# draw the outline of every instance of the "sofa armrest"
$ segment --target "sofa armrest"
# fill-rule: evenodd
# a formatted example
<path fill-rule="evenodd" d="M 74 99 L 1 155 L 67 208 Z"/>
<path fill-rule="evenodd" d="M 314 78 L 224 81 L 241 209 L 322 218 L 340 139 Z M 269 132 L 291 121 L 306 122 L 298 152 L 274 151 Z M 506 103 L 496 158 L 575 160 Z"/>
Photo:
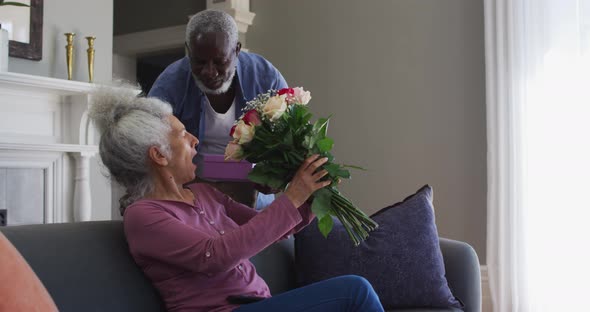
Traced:
<path fill-rule="evenodd" d="M 440 245 L 444 260 L 447 281 L 454 295 L 462 301 L 465 305 L 464 312 L 481 312 L 481 302 L 482 298 L 480 268 L 478 256 L 473 248 L 468 244 L 463 242 L 442 238 L 440 238 Z"/>

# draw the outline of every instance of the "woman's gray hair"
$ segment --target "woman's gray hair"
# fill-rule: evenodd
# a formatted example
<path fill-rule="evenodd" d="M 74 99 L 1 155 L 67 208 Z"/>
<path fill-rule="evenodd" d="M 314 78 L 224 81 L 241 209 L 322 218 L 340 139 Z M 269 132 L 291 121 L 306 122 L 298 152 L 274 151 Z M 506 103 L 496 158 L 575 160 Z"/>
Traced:
<path fill-rule="evenodd" d="M 192 42 L 198 35 L 215 32 L 221 32 L 226 33 L 229 37 L 230 45 L 235 46 L 238 42 L 238 29 L 235 20 L 228 14 L 222 11 L 214 10 L 204 10 L 192 16 L 187 26 L 185 41 L 190 47 Z"/>
<path fill-rule="evenodd" d="M 152 190 L 153 186 L 149 172 L 148 151 L 150 147 L 155 146 L 167 157 L 171 156 L 168 134 L 172 131 L 167 117 L 173 113 L 170 105 L 156 98 L 137 97 L 139 91 L 132 86 L 116 87 L 101 86 L 96 88 L 91 95 L 91 102 L 89 110 L 89 116 L 99 130 L 101 135 L 99 147 L 100 156 L 103 163 L 108 169 L 112 178 L 126 189 L 126 193 L 120 200 L 120 209 L 122 216 L 126 207 Z"/>

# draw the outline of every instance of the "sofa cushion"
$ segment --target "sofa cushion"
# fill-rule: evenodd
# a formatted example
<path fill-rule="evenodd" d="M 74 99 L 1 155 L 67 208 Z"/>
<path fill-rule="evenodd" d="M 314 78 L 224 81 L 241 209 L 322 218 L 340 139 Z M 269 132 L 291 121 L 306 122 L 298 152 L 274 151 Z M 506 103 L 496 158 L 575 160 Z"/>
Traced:
<path fill-rule="evenodd" d="M 462 308 L 462 304 L 453 296 L 445 278 L 445 269 L 436 228 L 432 200 L 432 190 L 430 186 L 424 186 L 414 194 L 408 197 L 403 201 L 382 209 L 371 217 L 380 225 L 378 229 L 370 233 L 369 238 L 355 248 L 343 227 L 336 219 L 333 229 L 326 240 L 320 233 L 315 222 L 296 235 L 295 245 L 297 282 L 301 286 L 343 274 L 354 274 L 362 276 L 369 280 L 378 294 L 385 309 L 410 307 L 453 308 Z"/>
<path fill-rule="evenodd" d="M 73 223 L 16 226 L 1 228 L 2 232 L 18 250 L 35 272 L 46 288 L 61 312 L 78 311 L 151 311 L 155 312 L 166 311 L 157 292 L 135 263 L 129 252 L 124 235 L 122 221 L 97 221 Z"/>

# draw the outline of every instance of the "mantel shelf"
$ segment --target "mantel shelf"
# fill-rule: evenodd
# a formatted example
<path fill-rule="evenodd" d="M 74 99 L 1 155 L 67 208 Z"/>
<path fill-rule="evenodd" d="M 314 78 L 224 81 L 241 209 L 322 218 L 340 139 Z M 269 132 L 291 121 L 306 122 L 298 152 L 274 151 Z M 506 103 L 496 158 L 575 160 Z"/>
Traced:
<path fill-rule="evenodd" d="M 46 92 L 63 95 L 87 94 L 93 89 L 95 85 L 90 83 L 75 81 L 39 76 L 9 72 L 0 72 L 0 86 L 18 87 L 24 89 L 38 90 L 43 90 Z"/>
<path fill-rule="evenodd" d="M 43 151 L 54 152 L 77 153 L 94 154 L 98 152 L 98 145 L 87 145 L 65 144 L 33 144 L 11 143 L 6 143 L 0 142 L 0 150 L 7 150 L 30 151 Z"/>

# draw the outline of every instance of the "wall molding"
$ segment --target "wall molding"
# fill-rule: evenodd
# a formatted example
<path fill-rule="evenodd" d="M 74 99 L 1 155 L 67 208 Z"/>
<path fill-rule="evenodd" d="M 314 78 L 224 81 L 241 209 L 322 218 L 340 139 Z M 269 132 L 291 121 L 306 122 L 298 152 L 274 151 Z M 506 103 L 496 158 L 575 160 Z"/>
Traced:
<path fill-rule="evenodd" d="M 186 27 L 186 25 L 175 26 L 162 28 L 138 32 L 115 36 L 113 40 L 113 53 L 116 54 L 128 56 L 134 56 L 184 47 Z"/>

